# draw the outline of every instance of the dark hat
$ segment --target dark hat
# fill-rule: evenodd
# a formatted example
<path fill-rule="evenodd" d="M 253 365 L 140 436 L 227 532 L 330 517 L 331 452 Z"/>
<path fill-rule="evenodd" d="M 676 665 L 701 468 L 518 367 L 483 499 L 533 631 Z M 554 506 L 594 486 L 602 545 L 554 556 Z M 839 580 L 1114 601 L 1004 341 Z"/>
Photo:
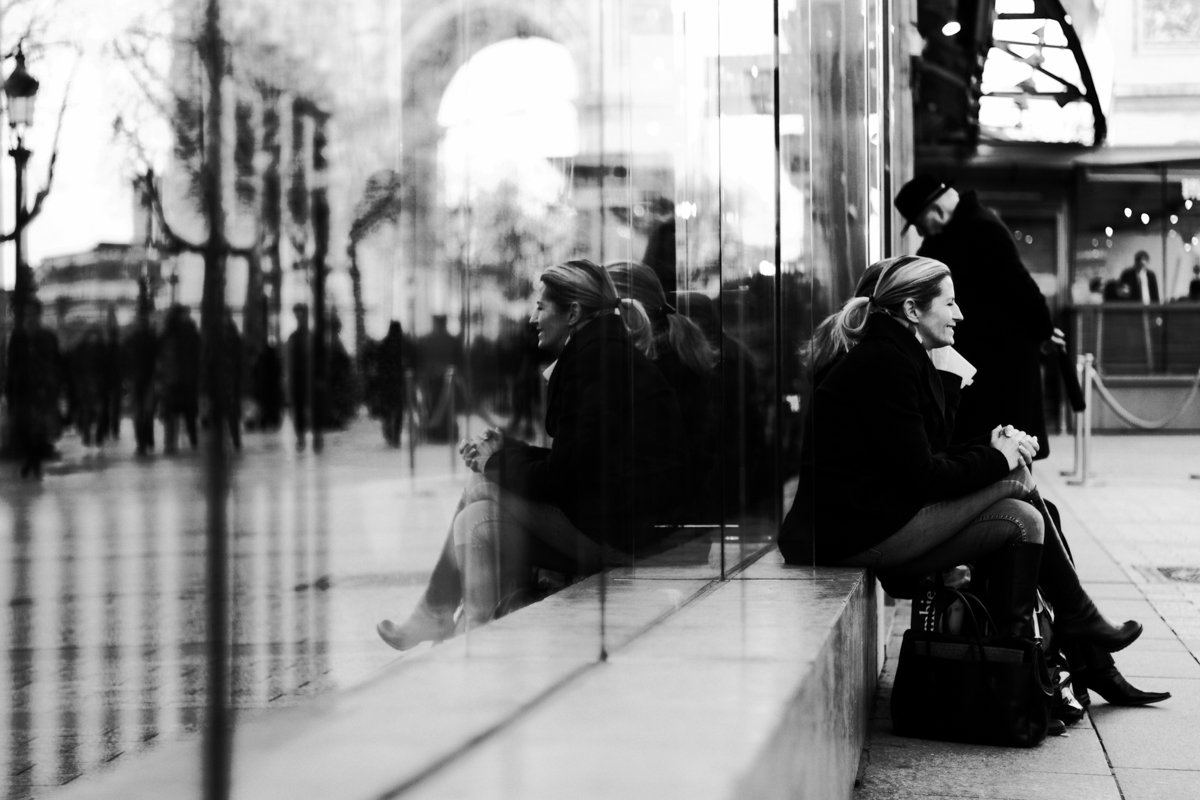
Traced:
<path fill-rule="evenodd" d="M 922 174 L 916 176 L 904 185 L 895 198 L 894 205 L 906 222 L 902 232 L 906 232 L 909 226 L 915 224 L 925 210 L 950 188 L 947 184 L 927 174 Z"/>

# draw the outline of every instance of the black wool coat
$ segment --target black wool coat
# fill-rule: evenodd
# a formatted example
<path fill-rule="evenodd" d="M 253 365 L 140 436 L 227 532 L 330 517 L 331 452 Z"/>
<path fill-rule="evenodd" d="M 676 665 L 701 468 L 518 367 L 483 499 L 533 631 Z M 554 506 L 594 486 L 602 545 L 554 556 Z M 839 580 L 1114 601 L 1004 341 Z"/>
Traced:
<path fill-rule="evenodd" d="M 488 477 L 506 489 L 533 501 L 557 506 L 588 538 L 626 553 L 636 553 L 657 543 L 665 533 L 654 525 L 668 520 L 678 510 L 684 452 L 683 425 L 674 393 L 655 365 L 634 347 L 620 318 L 614 315 L 601 315 L 574 333 L 557 361 L 549 381 L 545 424 L 553 446 L 544 448 L 513 442 L 491 456 L 484 469 Z"/>
<path fill-rule="evenodd" d="M 955 348 L 979 370 L 972 385 L 964 390 L 952 441 L 965 442 L 990 432 L 997 425 L 1010 424 L 1040 439 L 1039 459 L 1048 455 L 1039 347 L 1053 334 L 1053 324 L 1044 296 L 1021 260 L 1013 235 L 995 213 L 980 204 L 976 192 L 964 191 L 952 217 L 942 232 L 926 239 L 917 254 L 940 260 L 951 269 L 957 301 L 965 317 L 956 329 Z"/>
<path fill-rule="evenodd" d="M 682 506 L 677 520 L 682 523 L 718 524 L 720 519 L 718 422 L 716 413 L 718 384 L 714 375 L 701 375 L 688 368 L 674 352 L 666 352 L 653 362 L 672 389 L 678 402 L 685 433 L 685 462 L 680 472 Z"/>
<path fill-rule="evenodd" d="M 961 381 L 957 376 L 936 370 L 923 347 L 906 327 L 884 313 L 869 316 L 864 338 L 819 378 L 806 417 L 798 493 L 782 527 L 778 545 L 788 563 L 833 564 L 869 549 L 898 531 L 925 505 L 970 494 L 1004 477 L 1009 471 L 1006 457 L 983 439 L 966 445 L 950 446 Z"/>

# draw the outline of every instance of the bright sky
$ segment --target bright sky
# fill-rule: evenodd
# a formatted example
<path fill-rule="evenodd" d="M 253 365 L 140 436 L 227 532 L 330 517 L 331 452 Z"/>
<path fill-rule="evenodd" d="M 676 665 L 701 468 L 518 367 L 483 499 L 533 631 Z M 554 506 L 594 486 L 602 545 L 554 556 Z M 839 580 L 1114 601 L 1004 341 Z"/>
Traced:
<path fill-rule="evenodd" d="M 40 217 L 28 228 L 28 260 L 35 265 L 44 257 L 89 250 L 101 241 L 128 242 L 133 232 L 131 180 L 134 163 L 129 145 L 113 139 L 113 121 L 117 113 L 140 106 L 145 118 L 139 126 L 140 133 L 159 158 L 167 152 L 169 136 L 165 121 L 152 119 L 126 67 L 113 54 L 110 46 L 143 14 L 161 26 L 166 18 L 167 0 L 58 0 L 43 50 L 27 62 L 28 71 L 41 82 L 34 122 L 26 137 L 26 146 L 34 152 L 27 175 L 27 197 L 30 204 L 45 180 L 57 118 L 73 70 L 74 74 L 60 138 L 55 180 Z M 5 231 L 11 230 L 14 201 L 12 159 L 5 157 L 0 172 L 0 203 Z M 3 40 L 6 48 L 14 43 L 17 30 L 14 19 L 4 19 Z M 13 257 L 10 246 L 3 254 L 4 277 L 10 286 Z M 43 8 L 54 7 L 52 0 L 31 0 L 32 5 Z M 2 66 L 6 77 L 14 65 L 10 60 Z M 7 151 L 10 134 L 6 123 L 3 134 Z"/>

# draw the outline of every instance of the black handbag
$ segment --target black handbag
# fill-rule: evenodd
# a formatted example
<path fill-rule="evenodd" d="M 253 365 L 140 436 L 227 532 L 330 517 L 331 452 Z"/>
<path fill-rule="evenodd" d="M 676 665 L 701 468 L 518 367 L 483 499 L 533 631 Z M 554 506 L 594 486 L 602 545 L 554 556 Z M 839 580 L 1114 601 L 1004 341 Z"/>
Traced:
<path fill-rule="evenodd" d="M 891 712 L 895 732 L 899 735 L 941 740 L 1023 747 L 1037 746 L 1047 735 L 1053 690 L 1042 649 L 1036 640 L 1010 636 L 995 636 L 990 616 L 978 597 L 951 589 L 942 589 L 934 602 L 935 629 L 905 631 L 891 699 Z M 961 634 L 943 633 L 946 610 L 957 599 L 965 607 Z"/>

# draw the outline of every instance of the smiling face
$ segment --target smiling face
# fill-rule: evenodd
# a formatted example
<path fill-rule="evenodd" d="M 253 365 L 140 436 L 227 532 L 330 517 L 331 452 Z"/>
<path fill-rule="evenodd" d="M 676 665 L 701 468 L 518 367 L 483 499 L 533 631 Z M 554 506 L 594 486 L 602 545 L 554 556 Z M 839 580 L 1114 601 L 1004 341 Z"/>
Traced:
<path fill-rule="evenodd" d="M 955 300 L 953 281 L 948 275 L 941 282 L 939 292 L 925 311 L 921 311 L 910 301 L 906 301 L 906 313 L 911 321 L 915 323 L 915 330 L 925 348 L 929 350 L 954 344 L 954 329 L 958 321 L 964 318 Z"/>
<path fill-rule="evenodd" d="M 539 348 L 558 356 L 565 346 L 572 330 L 573 323 L 578 315 L 577 306 L 564 307 L 546 298 L 546 288 L 543 283 L 538 297 L 535 310 L 530 320 L 537 330 Z"/>

